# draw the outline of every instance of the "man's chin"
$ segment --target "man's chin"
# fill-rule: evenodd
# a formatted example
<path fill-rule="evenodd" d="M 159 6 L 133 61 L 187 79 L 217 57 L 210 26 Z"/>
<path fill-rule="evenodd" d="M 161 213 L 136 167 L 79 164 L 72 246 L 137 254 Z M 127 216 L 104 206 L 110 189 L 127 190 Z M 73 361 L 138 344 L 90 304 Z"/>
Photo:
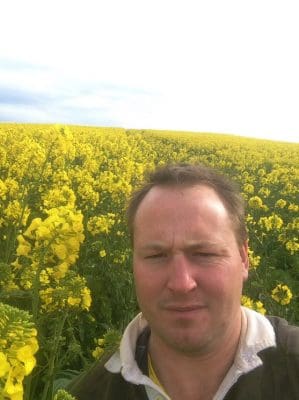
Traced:
<path fill-rule="evenodd" d="M 198 355 L 206 353 L 209 346 L 210 341 L 210 336 L 202 332 L 198 329 L 186 329 L 186 327 L 182 329 L 176 327 L 173 332 L 169 333 L 165 333 L 159 337 L 169 349 L 170 347 L 172 350 L 190 357 L 194 357 Z"/>

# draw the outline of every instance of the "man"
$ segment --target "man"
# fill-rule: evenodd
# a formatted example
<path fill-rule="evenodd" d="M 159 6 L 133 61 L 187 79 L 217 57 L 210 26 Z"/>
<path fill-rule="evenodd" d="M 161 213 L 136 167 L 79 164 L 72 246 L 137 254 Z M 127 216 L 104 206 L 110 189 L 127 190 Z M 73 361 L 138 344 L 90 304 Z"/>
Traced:
<path fill-rule="evenodd" d="M 128 208 L 128 219 L 133 245 L 133 269 L 138 302 L 142 312 L 126 328 L 118 351 L 108 359 L 99 362 L 85 375 L 74 383 L 71 392 L 78 400 L 151 399 L 192 400 L 299 399 L 299 328 L 288 326 L 285 321 L 273 316 L 271 320 L 253 311 L 239 306 L 243 283 L 248 277 L 247 235 L 244 220 L 244 208 L 242 198 L 232 182 L 208 167 L 188 165 L 170 165 L 154 171 L 145 185 L 133 195 Z"/>

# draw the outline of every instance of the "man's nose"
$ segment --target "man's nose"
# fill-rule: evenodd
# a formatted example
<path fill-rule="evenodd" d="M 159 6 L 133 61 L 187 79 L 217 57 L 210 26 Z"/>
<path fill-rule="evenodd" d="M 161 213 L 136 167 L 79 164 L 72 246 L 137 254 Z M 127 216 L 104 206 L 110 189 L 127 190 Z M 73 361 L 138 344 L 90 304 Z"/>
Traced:
<path fill-rule="evenodd" d="M 193 276 L 193 272 L 192 266 L 184 254 L 177 254 L 172 256 L 169 267 L 169 274 L 167 284 L 168 289 L 174 292 L 186 293 L 193 290 L 197 285 L 197 284 Z"/>

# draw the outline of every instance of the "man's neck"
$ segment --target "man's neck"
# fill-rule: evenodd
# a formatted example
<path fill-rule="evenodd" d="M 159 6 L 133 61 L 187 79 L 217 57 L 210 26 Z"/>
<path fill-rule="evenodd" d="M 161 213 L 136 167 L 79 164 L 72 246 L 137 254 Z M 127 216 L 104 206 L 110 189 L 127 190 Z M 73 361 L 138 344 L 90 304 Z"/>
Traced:
<path fill-rule="evenodd" d="M 182 399 L 187 400 L 211 400 L 215 394 L 228 371 L 233 363 L 238 346 L 241 330 L 241 316 L 240 319 L 235 325 L 233 329 L 228 330 L 226 334 L 214 349 L 206 353 L 200 353 L 197 355 L 188 355 L 174 349 L 166 344 L 152 333 L 150 340 L 149 347 L 150 354 L 154 370 L 159 380 L 172 400 Z"/>

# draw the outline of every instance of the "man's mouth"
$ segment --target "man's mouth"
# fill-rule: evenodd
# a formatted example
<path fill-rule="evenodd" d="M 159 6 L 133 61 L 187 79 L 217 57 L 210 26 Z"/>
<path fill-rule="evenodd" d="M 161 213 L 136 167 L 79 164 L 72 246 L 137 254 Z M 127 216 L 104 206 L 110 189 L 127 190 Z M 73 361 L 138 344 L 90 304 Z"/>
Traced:
<path fill-rule="evenodd" d="M 206 306 L 199 304 L 192 304 L 188 305 L 167 305 L 163 308 L 169 311 L 180 312 L 184 313 L 185 312 L 198 311 L 198 310 L 206 308 Z"/>

